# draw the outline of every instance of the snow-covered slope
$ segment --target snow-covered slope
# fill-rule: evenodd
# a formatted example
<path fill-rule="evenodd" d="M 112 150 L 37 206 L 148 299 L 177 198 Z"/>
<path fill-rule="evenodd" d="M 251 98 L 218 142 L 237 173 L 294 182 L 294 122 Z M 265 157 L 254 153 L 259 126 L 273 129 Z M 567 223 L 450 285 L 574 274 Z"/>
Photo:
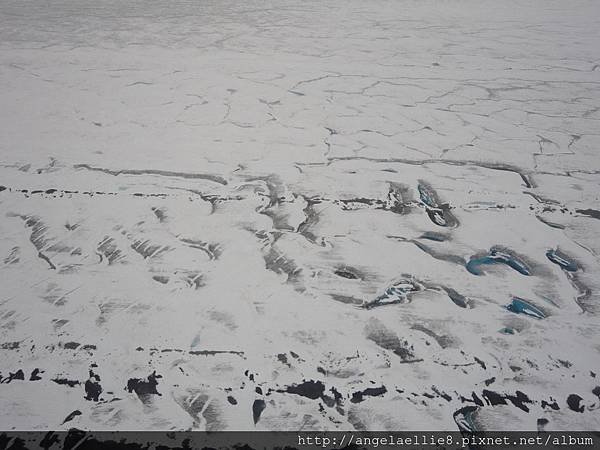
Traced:
<path fill-rule="evenodd" d="M 0 429 L 205 429 L 209 430 L 418 429 L 598 429 L 600 424 L 600 239 L 599 172 L 600 38 L 596 22 L 600 9 L 596 1 L 315 1 L 4 1 L 0 10 Z"/>

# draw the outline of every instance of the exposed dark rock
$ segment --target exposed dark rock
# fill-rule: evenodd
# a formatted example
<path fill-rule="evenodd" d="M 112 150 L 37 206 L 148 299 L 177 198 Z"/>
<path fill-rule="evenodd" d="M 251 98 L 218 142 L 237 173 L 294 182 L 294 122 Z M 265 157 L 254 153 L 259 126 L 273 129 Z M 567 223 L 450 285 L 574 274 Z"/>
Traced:
<path fill-rule="evenodd" d="M 310 399 L 315 400 L 321 397 L 325 391 L 325 387 L 323 383 L 319 381 L 309 380 L 297 385 L 287 386 L 285 390 L 280 392 L 284 392 L 299 395 Z"/>
<path fill-rule="evenodd" d="M 89 377 L 84 386 L 86 394 L 84 399 L 91 401 L 95 401 L 95 402 L 99 401 L 99 397 L 103 390 L 99 382 L 101 378 L 91 370 L 89 370 Z"/>
<path fill-rule="evenodd" d="M 482 395 L 489 405 L 493 406 L 498 405 L 506 405 L 507 403 L 505 397 L 502 395 L 490 390 L 483 390 L 483 391 Z"/>
<path fill-rule="evenodd" d="M 77 349 L 80 345 L 80 343 L 71 341 L 63 344 L 63 348 L 68 349 Z"/>
<path fill-rule="evenodd" d="M 491 377 L 491 378 L 485 380 L 484 382 L 486 386 L 488 386 L 496 381 L 496 378 L 495 377 Z"/>
<path fill-rule="evenodd" d="M 41 380 L 41 377 L 38 375 L 44 371 L 40 371 L 40 369 L 36 368 L 31 372 L 29 380 L 32 381 L 36 381 Z"/>
<path fill-rule="evenodd" d="M 579 403 L 583 400 L 583 398 L 576 394 L 570 394 L 567 399 L 567 404 L 571 410 L 576 412 L 583 413 L 585 409 L 585 407 Z"/>
<path fill-rule="evenodd" d="M 277 355 L 278 362 L 279 361 L 283 364 L 288 365 L 286 366 L 291 367 L 288 361 L 287 355 L 285 353 L 281 353 Z"/>
<path fill-rule="evenodd" d="M 544 409 L 549 408 L 553 410 L 560 410 L 560 408 L 556 401 L 552 401 L 552 403 L 542 400 L 541 405 L 542 408 Z"/>
<path fill-rule="evenodd" d="M 25 378 L 24 373 L 22 369 L 18 369 L 15 373 L 9 372 L 9 376 L 3 379 L 2 380 L 0 376 L 0 383 L 5 383 L 7 384 L 14 380 L 24 380 Z"/>
<path fill-rule="evenodd" d="M 353 403 L 359 403 L 363 401 L 365 396 L 380 396 L 386 393 L 387 391 L 386 387 L 382 385 L 381 387 L 375 388 L 368 388 L 358 392 L 354 392 L 350 401 Z"/>
<path fill-rule="evenodd" d="M 140 398 L 144 400 L 150 395 L 162 395 L 157 391 L 156 387 L 158 383 L 157 379 L 162 378 L 162 376 L 156 374 L 156 370 L 145 379 L 145 380 L 137 378 L 131 378 L 128 380 L 126 390 L 131 393 L 131 392 L 135 392 Z"/>
<path fill-rule="evenodd" d="M 52 379 L 52 381 L 60 385 L 66 385 L 70 387 L 74 387 L 81 384 L 81 382 L 77 380 L 71 380 L 64 378 L 56 378 Z"/>
<path fill-rule="evenodd" d="M 252 407 L 254 424 L 257 424 L 260 419 L 260 417 L 262 413 L 266 407 L 266 405 L 265 401 L 261 399 L 256 399 L 258 400 L 255 400 Z"/>
<path fill-rule="evenodd" d="M 516 391 L 515 396 L 506 394 L 505 398 L 513 404 L 513 405 L 526 412 L 529 412 L 529 408 L 525 405 L 526 403 L 531 404 L 532 402 L 526 394 L 520 391 Z"/>
<path fill-rule="evenodd" d="M 81 411 L 77 410 L 75 410 L 69 414 L 64 420 L 62 423 L 63 424 L 72 420 L 76 417 L 81 415 L 82 414 Z"/>

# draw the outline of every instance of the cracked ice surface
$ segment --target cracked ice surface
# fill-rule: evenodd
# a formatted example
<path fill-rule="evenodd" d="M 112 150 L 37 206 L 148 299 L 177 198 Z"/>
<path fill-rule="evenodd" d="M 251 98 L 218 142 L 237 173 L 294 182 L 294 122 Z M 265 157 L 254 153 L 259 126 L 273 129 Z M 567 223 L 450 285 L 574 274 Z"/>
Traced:
<path fill-rule="evenodd" d="M 600 74 L 599 3 L 594 1 L 304 1 L 3 1 L 0 5 L 0 429 L 8 429 L 330 429 L 537 429 L 598 429 L 600 424 L 599 288 Z"/>

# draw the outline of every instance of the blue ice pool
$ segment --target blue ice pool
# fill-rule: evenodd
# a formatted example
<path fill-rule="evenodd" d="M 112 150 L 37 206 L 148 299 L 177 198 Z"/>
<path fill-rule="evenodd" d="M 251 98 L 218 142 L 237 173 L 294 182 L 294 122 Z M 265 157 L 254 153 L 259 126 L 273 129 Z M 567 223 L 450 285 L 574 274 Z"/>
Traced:
<path fill-rule="evenodd" d="M 530 276 L 530 270 L 525 264 L 516 257 L 509 253 L 493 249 L 492 249 L 489 254 L 481 257 L 471 258 L 466 265 L 466 269 L 471 273 L 475 275 L 482 275 L 483 273 L 480 266 L 485 265 L 504 264 L 524 275 Z"/>
<path fill-rule="evenodd" d="M 538 308 L 525 300 L 518 297 L 514 297 L 509 305 L 505 307 L 510 311 L 519 314 L 523 314 L 539 319 L 544 319 L 546 316 L 543 311 Z"/>
<path fill-rule="evenodd" d="M 578 266 L 574 261 L 570 261 L 567 256 L 558 250 L 551 249 L 546 252 L 547 258 L 554 263 L 560 266 L 564 270 L 571 272 L 574 272 L 578 270 Z"/>

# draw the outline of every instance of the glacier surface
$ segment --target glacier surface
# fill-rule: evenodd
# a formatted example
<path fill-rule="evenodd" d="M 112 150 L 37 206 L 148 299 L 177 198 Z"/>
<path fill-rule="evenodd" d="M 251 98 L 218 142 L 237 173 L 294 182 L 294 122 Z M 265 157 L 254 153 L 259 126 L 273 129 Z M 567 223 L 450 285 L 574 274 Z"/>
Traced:
<path fill-rule="evenodd" d="M 593 0 L 462 0 L 232 1 L 2 0 L 0 12 L 0 429 L 37 430 L 77 428 L 99 430 L 456 430 L 467 425 L 481 430 L 600 429 L 600 156 L 600 3 Z"/>

